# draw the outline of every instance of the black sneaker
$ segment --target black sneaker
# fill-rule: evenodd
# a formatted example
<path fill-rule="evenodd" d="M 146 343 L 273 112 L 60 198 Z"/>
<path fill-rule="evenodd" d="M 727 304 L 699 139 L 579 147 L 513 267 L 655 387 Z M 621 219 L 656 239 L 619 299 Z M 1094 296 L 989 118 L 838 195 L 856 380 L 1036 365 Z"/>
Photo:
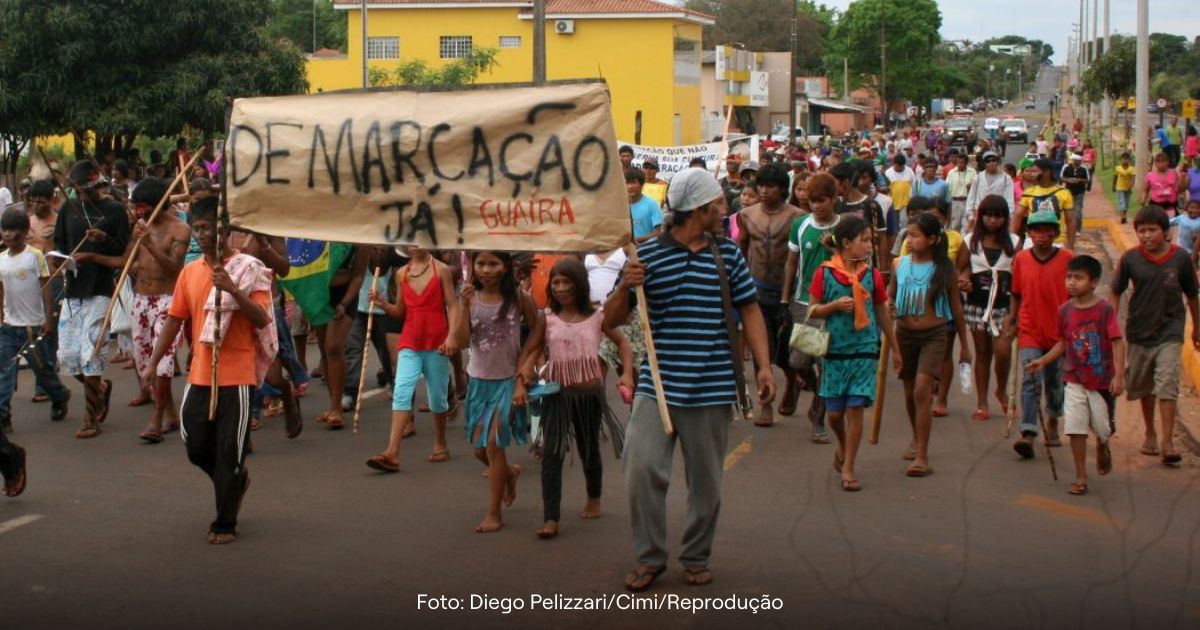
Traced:
<path fill-rule="evenodd" d="M 1032 459 L 1035 455 L 1034 447 L 1032 441 L 1034 436 L 1026 433 L 1022 438 L 1016 441 L 1013 446 L 1014 450 L 1024 459 Z"/>
<path fill-rule="evenodd" d="M 68 413 L 70 396 L 60 401 L 53 401 L 51 411 L 51 420 L 56 422 L 64 420 Z"/>

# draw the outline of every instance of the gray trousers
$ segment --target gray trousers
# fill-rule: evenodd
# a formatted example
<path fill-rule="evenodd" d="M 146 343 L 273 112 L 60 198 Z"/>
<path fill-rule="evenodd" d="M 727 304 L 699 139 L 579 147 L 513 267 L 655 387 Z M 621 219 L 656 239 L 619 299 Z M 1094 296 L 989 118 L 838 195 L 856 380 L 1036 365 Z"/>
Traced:
<path fill-rule="evenodd" d="M 720 509 L 720 490 L 729 429 L 733 414 L 731 405 L 700 407 L 671 407 L 670 411 L 675 430 L 673 435 L 667 436 L 663 430 L 656 400 L 639 395 L 635 400 L 626 434 L 623 464 L 630 509 L 635 551 L 639 563 L 648 566 L 664 566 L 668 559 L 666 536 L 666 497 L 670 482 L 674 448 L 677 440 L 682 450 L 688 491 L 686 526 L 679 560 L 687 567 L 704 566 L 708 564 Z"/>

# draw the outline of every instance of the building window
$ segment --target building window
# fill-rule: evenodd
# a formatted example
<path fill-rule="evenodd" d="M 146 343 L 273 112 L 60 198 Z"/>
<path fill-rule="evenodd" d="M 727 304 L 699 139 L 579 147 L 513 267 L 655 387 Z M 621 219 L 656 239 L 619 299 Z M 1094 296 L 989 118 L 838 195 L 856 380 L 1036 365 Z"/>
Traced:
<path fill-rule="evenodd" d="M 521 48 L 521 36 L 499 36 L 499 47 L 503 49 L 506 48 Z"/>
<path fill-rule="evenodd" d="M 468 56 L 472 49 L 472 36 L 441 36 L 439 50 L 440 58 L 445 59 L 451 59 L 464 58 Z"/>
<path fill-rule="evenodd" d="M 399 59 L 399 37 L 393 36 L 387 37 L 367 37 L 367 57 L 369 60 L 390 59 Z"/>
<path fill-rule="evenodd" d="M 701 57 L 700 41 L 675 38 L 674 43 L 674 83 L 682 85 L 700 85 Z"/>

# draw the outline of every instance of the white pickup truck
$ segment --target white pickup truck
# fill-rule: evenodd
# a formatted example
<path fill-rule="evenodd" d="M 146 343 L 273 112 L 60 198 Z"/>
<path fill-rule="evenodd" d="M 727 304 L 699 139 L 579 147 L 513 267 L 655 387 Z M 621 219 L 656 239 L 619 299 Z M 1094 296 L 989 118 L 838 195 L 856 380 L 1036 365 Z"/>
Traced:
<path fill-rule="evenodd" d="M 799 140 L 805 141 L 810 145 L 819 144 L 822 138 L 821 134 L 813 135 L 808 135 L 803 127 L 797 126 L 795 129 L 795 137 Z M 776 142 L 785 143 L 791 141 L 787 134 L 788 131 L 785 125 L 777 124 L 770 134 L 770 139 Z"/>

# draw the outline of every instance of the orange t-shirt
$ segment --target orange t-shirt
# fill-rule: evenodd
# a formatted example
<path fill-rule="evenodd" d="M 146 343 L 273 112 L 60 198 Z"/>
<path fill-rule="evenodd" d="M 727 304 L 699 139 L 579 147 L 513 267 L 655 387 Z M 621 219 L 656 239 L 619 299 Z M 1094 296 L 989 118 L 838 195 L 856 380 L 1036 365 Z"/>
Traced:
<path fill-rule="evenodd" d="M 211 280 L 211 269 L 203 257 L 184 266 L 177 282 L 168 315 L 184 321 L 190 321 L 192 357 L 188 378 L 188 384 L 207 387 L 211 385 L 212 347 L 200 341 L 205 314 L 204 304 L 213 287 Z M 224 317 L 233 314 L 227 330 L 221 341 L 218 370 L 218 386 L 258 385 L 255 370 L 255 330 L 253 325 L 240 310 L 222 312 Z M 270 293 L 265 290 L 250 294 L 251 300 L 270 314 Z M 233 299 L 226 294 L 222 299 Z"/>

